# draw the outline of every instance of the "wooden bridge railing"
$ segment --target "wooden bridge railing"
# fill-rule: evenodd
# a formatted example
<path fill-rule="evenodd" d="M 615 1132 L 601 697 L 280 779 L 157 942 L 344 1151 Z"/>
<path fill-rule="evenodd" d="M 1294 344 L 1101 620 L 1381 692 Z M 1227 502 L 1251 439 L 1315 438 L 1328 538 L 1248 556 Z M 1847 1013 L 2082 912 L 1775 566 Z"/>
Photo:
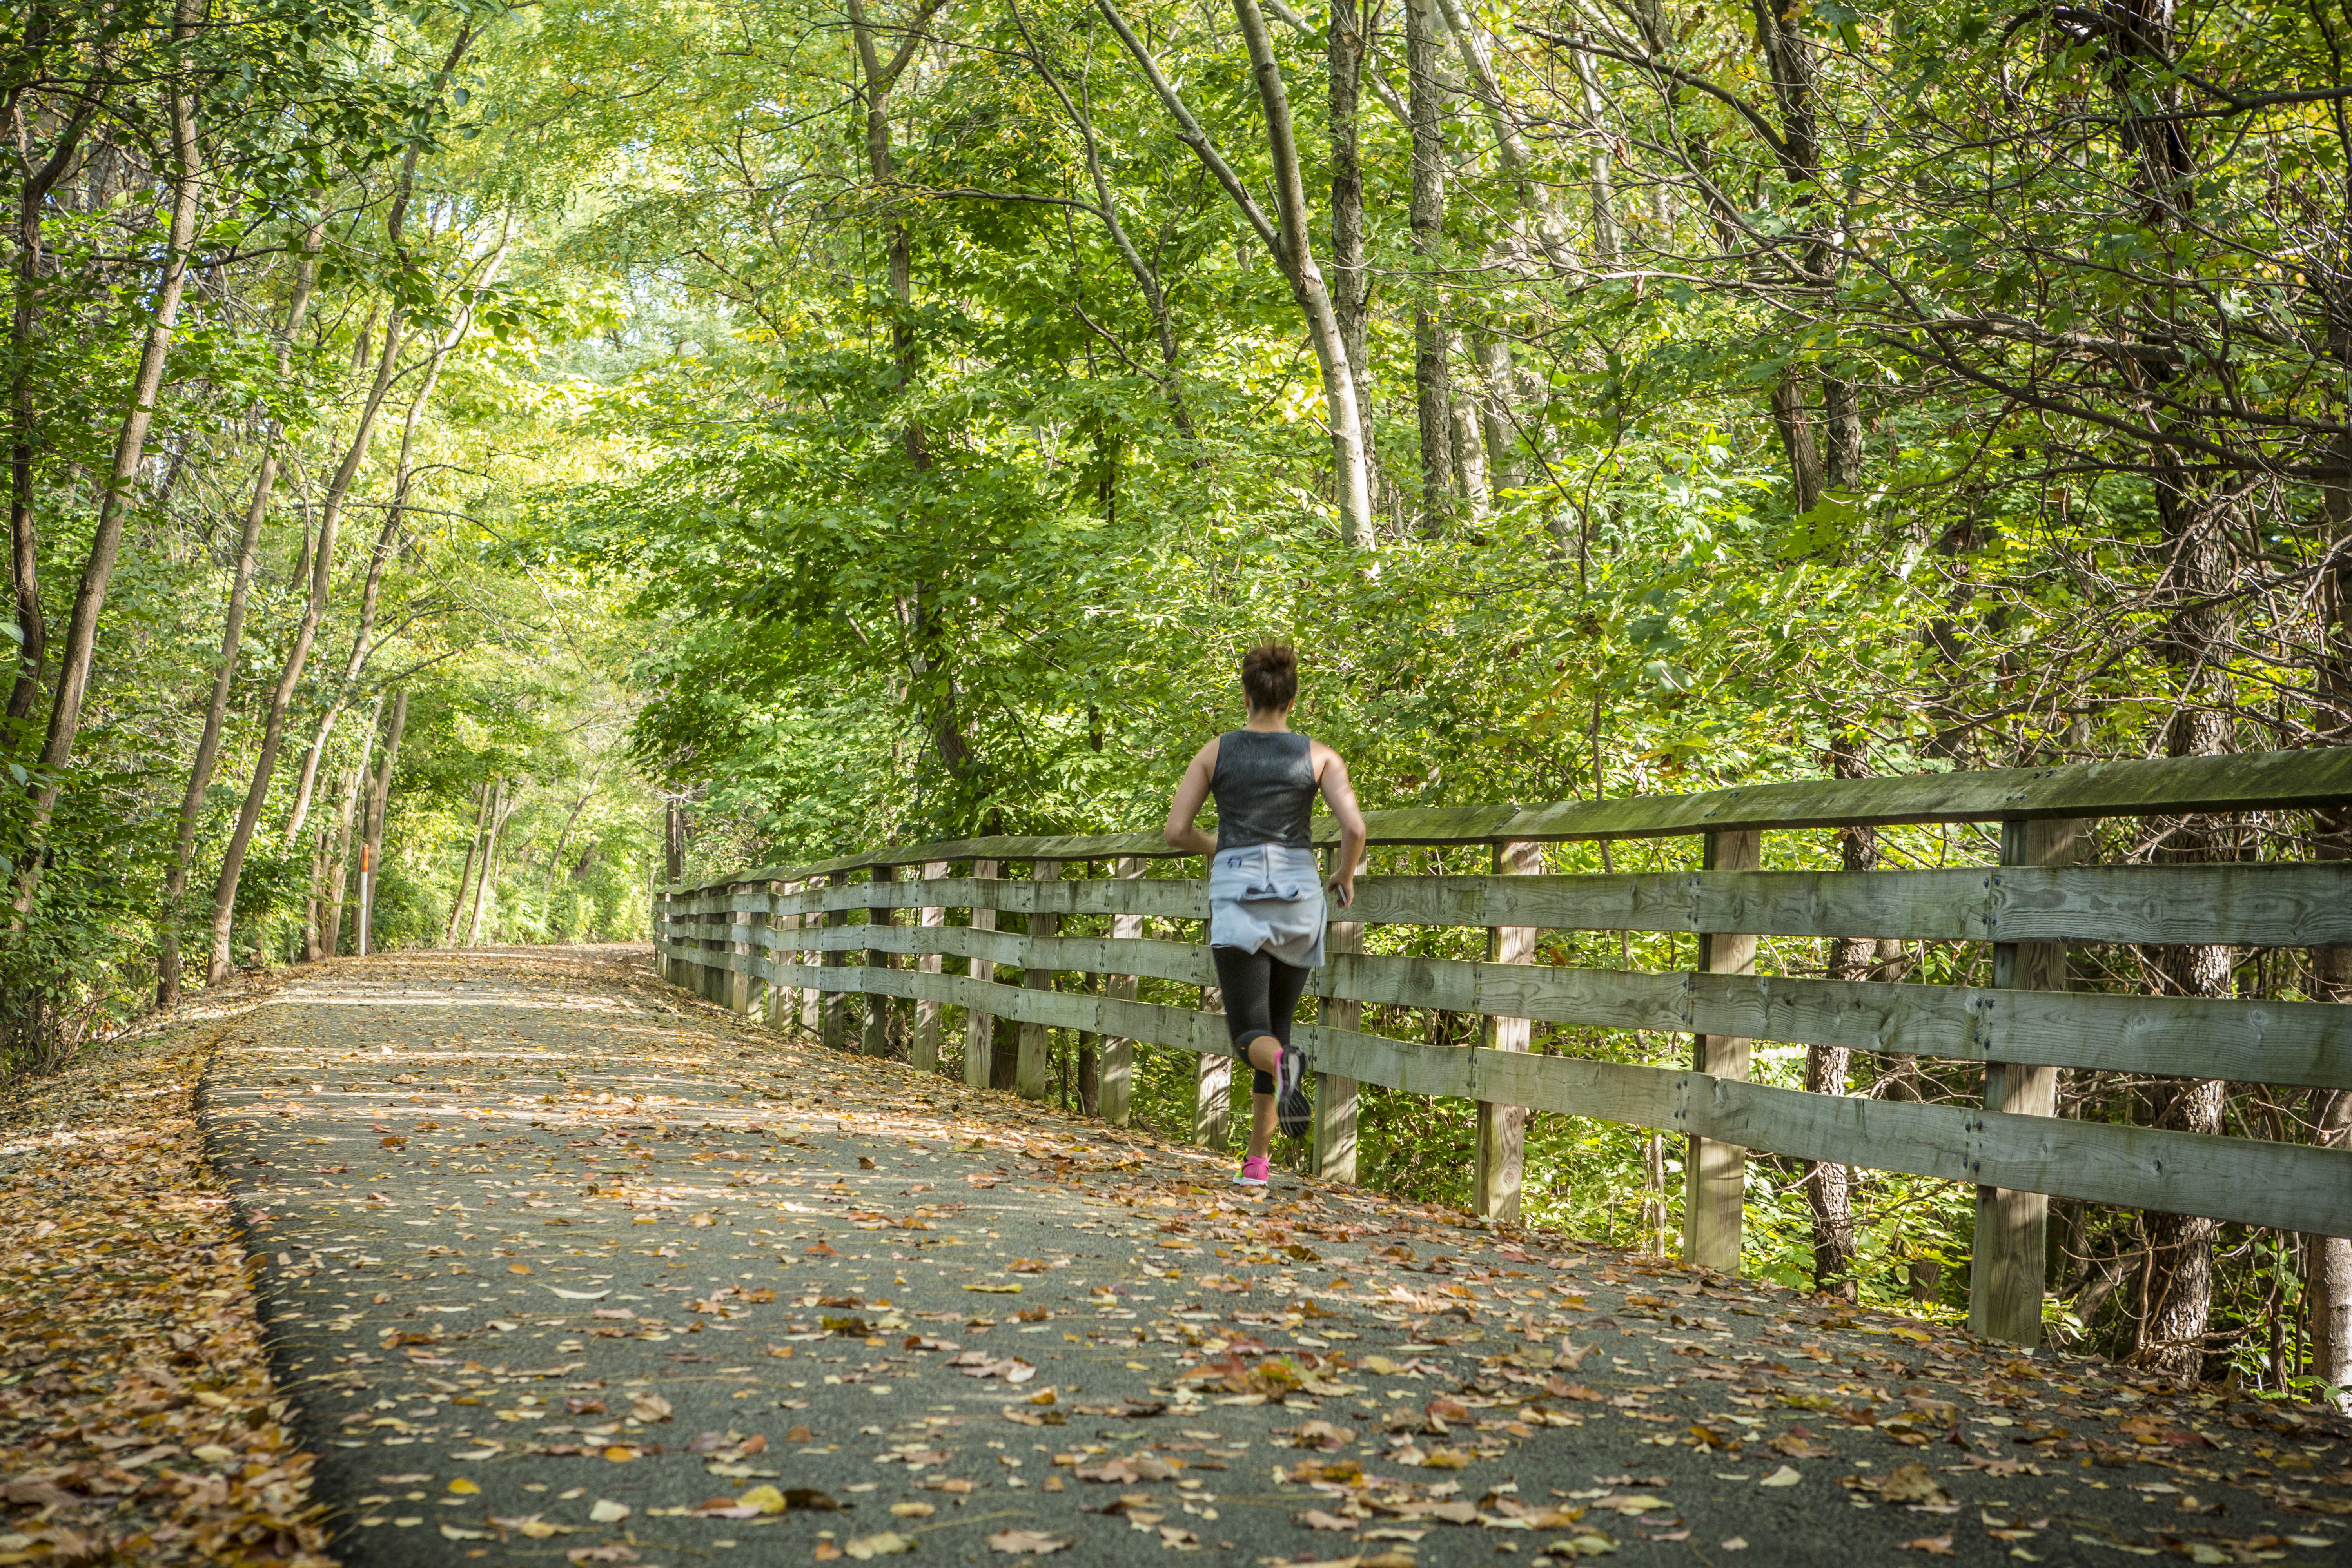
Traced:
<path fill-rule="evenodd" d="M 1737 1272 L 1748 1150 L 1969 1183 L 1979 1188 L 1970 1319 L 1978 1331 L 2030 1346 L 2039 1337 L 2048 1195 L 2332 1236 L 2352 1235 L 2352 1151 L 2056 1118 L 2057 1068 L 2352 1089 L 2352 1005 L 2067 991 L 2066 944 L 2125 943 L 2311 947 L 2352 944 L 2352 859 L 2106 866 L 2076 864 L 2084 832 L 2097 817 L 2314 811 L 2352 804 L 2352 749 L 1762 785 L 1682 796 L 1370 814 L 1373 846 L 1492 846 L 1493 875 L 1364 876 L 1315 983 L 1322 1022 L 1298 1029 L 1318 1070 L 1313 1167 L 1352 1181 L 1357 1084 L 1479 1101 L 1478 1208 L 1498 1221 L 1517 1218 L 1522 1107 L 1590 1117 L 1686 1136 L 1685 1256 Z M 1218 1016 L 1137 1000 L 1137 976 L 1213 986 L 1205 942 L 1145 937 L 1145 920 L 1202 923 L 1208 911 L 1202 880 L 1147 875 L 1147 861 L 1175 858 L 1156 835 L 971 840 L 886 848 L 807 866 L 756 869 L 656 895 L 657 950 L 667 974 L 738 1009 L 812 1025 L 829 1045 L 846 1045 L 846 995 L 868 996 L 864 1049 L 889 1050 L 891 998 L 911 1000 L 914 1065 L 937 1070 L 942 1005 L 967 1011 L 966 1079 L 988 1083 L 992 1018 L 1020 1025 L 1015 1088 L 1044 1097 L 1053 1027 L 1101 1037 L 1101 1114 L 1124 1122 L 1133 1041 L 1201 1052 L 1203 1100 L 1221 1104 L 1230 1058 Z M 1751 1040 L 1826 1045 L 1983 1064 L 1984 1099 L 1975 1107 L 1804 1092 L 1748 1081 Z M 1759 870 L 1766 831 L 1975 822 L 2000 823 L 1998 866 L 1855 872 Z M 1991 944 L 1989 986 L 1755 975 L 1759 937 L 1894 938 Z M 1696 933 L 1695 968 L 1657 973 L 1535 964 L 1533 934 L 1541 930 Z M 1541 843 L 1705 835 L 1701 870 L 1541 875 Z M 1529 1021 L 1692 1035 L 1688 1070 L 1528 1052 Z M 1365 1004 L 1449 1010 L 1489 1020 L 1469 1049 L 1369 1035 L 1359 1026 Z M 1486 962 L 1363 952 L 1366 924 L 1487 928 Z M 1061 934 L 1063 920 L 1108 916 L 1109 935 Z M 1060 974 L 1108 976 L 1100 990 L 1055 989 Z M 1104 861 L 1114 876 L 1064 878 L 1064 868 Z M 995 930 L 999 913 L 1026 916 L 1025 932 Z"/>

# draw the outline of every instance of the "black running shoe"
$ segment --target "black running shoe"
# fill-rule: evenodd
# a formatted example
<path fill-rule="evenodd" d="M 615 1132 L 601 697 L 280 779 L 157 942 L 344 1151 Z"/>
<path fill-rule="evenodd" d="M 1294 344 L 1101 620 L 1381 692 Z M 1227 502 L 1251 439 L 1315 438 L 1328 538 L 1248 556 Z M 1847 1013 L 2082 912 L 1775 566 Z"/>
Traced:
<path fill-rule="evenodd" d="M 1311 1124 L 1311 1108 L 1304 1088 L 1308 1068 L 1305 1052 L 1296 1046 L 1286 1046 L 1282 1048 L 1277 1067 L 1276 1084 L 1278 1129 L 1286 1136 L 1295 1138 L 1306 1135 Z"/>

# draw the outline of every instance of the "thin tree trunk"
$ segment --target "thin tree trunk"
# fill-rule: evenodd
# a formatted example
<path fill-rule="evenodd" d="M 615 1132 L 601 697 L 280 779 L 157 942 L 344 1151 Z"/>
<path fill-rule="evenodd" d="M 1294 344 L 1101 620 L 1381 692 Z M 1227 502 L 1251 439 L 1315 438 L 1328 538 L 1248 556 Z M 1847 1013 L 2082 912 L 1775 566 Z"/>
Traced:
<path fill-rule="evenodd" d="M 48 156 L 37 169 L 26 169 L 19 184 L 16 219 L 15 297 L 10 338 L 11 580 L 21 641 L 6 710 L 11 744 L 37 705 L 46 660 L 47 633 L 37 571 L 37 531 L 34 473 L 37 414 L 34 347 L 41 333 L 41 287 L 45 259 L 43 216 L 50 192 L 74 167 L 86 131 L 101 106 L 95 97 L 76 109 L 57 131 Z M 54 37 L 58 14 L 52 5 L 37 5 L 29 16 L 22 45 L 28 65 L 51 48 L 72 41 Z M 10 96 L 11 117 L 23 128 L 21 89 Z"/>
<path fill-rule="evenodd" d="M 1160 383 L 1174 425 L 1188 441 L 1195 438 L 1195 429 L 1181 388 L 1180 352 L 1173 331 L 1171 311 L 1157 273 L 1126 233 L 1114 187 L 1103 169 L 1090 104 L 1083 108 L 1075 100 L 1038 48 L 1016 4 L 1010 13 L 1022 33 L 1027 58 L 1039 78 L 1047 84 L 1079 132 L 1086 153 L 1089 176 L 1097 195 L 1097 214 L 1142 294 L 1153 320 L 1162 362 Z M 1206 459 L 1195 457 L 1195 466 Z"/>
<path fill-rule="evenodd" d="M 173 142 L 172 202 L 163 268 L 155 291 L 153 310 L 100 501 L 92 542 L 68 624 L 57 685 L 36 784 L 37 821 L 44 825 L 55 807 L 80 727 L 100 620 L 130 504 L 130 490 L 138 475 L 173 338 L 201 196 L 196 101 L 193 93 L 176 82 L 167 95 Z M 184 46 L 204 16 L 203 0 L 176 0 L 172 34 L 174 46 Z M 28 871 L 25 904 L 29 910 L 32 891 Z"/>
<path fill-rule="evenodd" d="M 1329 293 L 1307 238 L 1304 188 L 1290 109 L 1264 16 L 1254 0 L 1234 0 L 1235 13 L 1251 56 L 1255 82 L 1265 120 L 1280 226 L 1269 221 L 1247 186 L 1223 159 L 1111 0 L 1095 1 L 1175 121 L 1178 133 L 1240 209 L 1281 268 L 1306 321 L 1320 369 L 1333 443 L 1340 534 L 1344 542 L 1367 548 L 1374 544 L 1370 483 L 1370 456 L 1351 370 Z"/>
<path fill-rule="evenodd" d="M 1409 218 L 1414 249 L 1423 263 L 1414 318 L 1416 354 L 1414 371 L 1422 473 L 1421 528 L 1425 534 L 1437 534 L 1453 514 L 1456 483 L 1446 328 L 1437 272 L 1444 247 L 1446 153 L 1444 149 L 1445 90 L 1439 73 L 1444 44 L 1434 0 L 1406 0 L 1406 47 L 1412 125 L 1412 180 Z"/>
<path fill-rule="evenodd" d="M 331 585 L 336 535 L 342 506 L 371 444 L 375 423 L 395 372 L 401 336 L 402 316 L 395 310 L 388 323 L 378 370 L 362 409 L 354 436 L 324 496 L 310 565 L 309 599 L 267 710 L 263 735 L 247 792 L 215 882 L 207 977 L 215 984 L 226 981 L 231 970 L 231 942 L 235 902 L 243 864 L 267 797 L 278 751 L 282 744 L 288 710 L 327 607 Z"/>
<path fill-rule="evenodd" d="M 478 787 L 477 815 L 467 843 L 459 882 L 453 899 L 442 944 L 445 948 L 454 946 L 457 930 L 467 905 L 483 828 L 487 821 L 490 797 L 490 784 L 487 781 Z M 671 879 L 674 883 L 677 879 L 674 874 Z"/>
<path fill-rule="evenodd" d="M 2311 1361 L 2308 1373 L 2345 1392 L 2336 1396 L 2338 1409 L 2352 1415 L 2352 1238 L 2313 1236 L 2305 1237 L 2308 1268 L 2306 1286 Z M 2352 1147 L 2352 1090 L 2315 1090 L 2315 1144 L 2335 1148 Z M 2352 995 L 2338 994 L 2336 1001 L 2352 1001 Z"/>
<path fill-rule="evenodd" d="M 1805 1192 L 1811 1215 L 1815 1291 L 1854 1299 L 1858 1289 L 1853 1275 L 1857 1249 L 1852 1210 L 1852 1173 L 1846 1166 L 1831 1163 L 1809 1163 Z M 1812 1093 L 1845 1095 L 1851 1063 L 1851 1048 L 1843 1046 L 1808 1046 L 1804 1087 Z M 1838 938 L 1831 942 L 1827 976 L 1832 980 L 1861 980 L 1869 977 L 1876 953 L 1876 943 L 1869 938 Z M 1874 872 L 1878 867 L 1878 847 L 1874 827 L 1847 827 L 1839 831 L 1843 869 L 1849 872 Z M 1833 776 L 1856 779 L 1868 774 L 1860 744 L 1845 737 L 1831 747 Z"/>
<path fill-rule="evenodd" d="M 2222 755 L 2232 749 L 2229 688 L 2220 668 L 2232 627 L 2223 595 L 2230 577 L 2220 513 L 2225 504 L 2191 488 L 2191 481 L 2177 468 L 2158 473 L 2158 510 L 2174 550 L 2165 594 L 2177 605 L 2165 651 L 2184 676 L 2166 738 L 2168 755 Z M 2212 1290 L 2211 1243 L 2218 1225 L 2207 1217 L 2151 1212 L 2144 1215 L 2149 1247 L 2144 1280 L 2147 1314 L 2140 1327 L 2139 1360 L 2184 1384 L 2201 1375 Z M 2147 1094 L 2149 1122 L 2161 1128 L 2211 1134 L 2221 1132 L 2227 1089 L 2220 1080 L 2159 1080 Z M 2228 997 L 2233 990 L 2234 949 L 2224 943 L 2158 949 L 2155 961 L 2168 993 L 2197 997 Z M 2235 858 L 2233 838 L 2224 825 L 2193 817 L 2166 824 L 2168 841 L 2157 856 L 2163 862 L 2187 862 Z"/>
<path fill-rule="evenodd" d="M 337 956 L 341 951 L 341 920 L 349 872 L 351 847 L 354 824 L 370 782 L 370 763 L 383 701 L 380 693 L 365 732 L 360 759 L 350 778 L 335 832 L 335 845 L 327 874 L 327 918 L 323 922 L 323 956 Z"/>
<path fill-rule="evenodd" d="M 1370 274 L 1365 262 L 1363 226 L 1363 185 L 1359 128 L 1363 65 L 1371 37 L 1377 26 L 1379 0 L 1364 0 L 1360 13 L 1357 0 L 1332 0 L 1327 43 L 1329 82 L 1328 98 L 1333 306 L 1354 384 L 1360 415 L 1369 430 L 1373 405 L 1369 356 Z"/>
<path fill-rule="evenodd" d="M 503 241 L 471 284 L 449 330 L 431 349 L 425 374 L 405 412 L 394 472 L 393 496 L 373 548 L 362 586 L 358 621 L 345 666 L 303 762 L 288 831 L 288 843 L 295 842 L 310 809 L 316 772 L 343 704 L 373 650 L 369 642 L 379 605 L 382 578 L 390 561 L 397 554 L 410 487 L 414 443 L 423 415 L 436 391 L 446 360 L 468 334 L 473 315 L 472 292 L 490 287 L 501 270 L 509 249 Z"/>
<path fill-rule="evenodd" d="M 317 963 L 324 952 L 324 939 L 321 932 L 320 906 L 315 896 L 306 896 L 303 904 L 303 924 L 299 960 L 304 963 Z M 331 836 L 328 828 L 322 825 L 314 832 L 309 886 L 314 890 L 324 879 Z"/>
<path fill-rule="evenodd" d="M 260 529 L 270 507 L 278 468 L 278 442 L 281 426 L 274 418 L 265 426 L 259 466 L 237 545 L 218 668 L 215 672 L 205 722 L 184 796 L 171 867 L 164 884 L 159 931 L 158 1005 L 171 1006 L 179 1000 L 183 982 L 180 941 L 181 903 L 185 895 L 203 804 L 215 765 L 236 673 Z M 289 371 L 292 345 L 303 324 L 315 286 L 322 226 L 313 224 L 307 231 L 277 362 L 278 377 L 284 382 Z"/>
<path fill-rule="evenodd" d="M 494 786 L 488 828 L 481 858 L 481 868 L 476 878 L 471 914 L 465 945 L 469 948 L 478 944 L 488 885 L 492 877 L 499 837 L 508 816 L 513 809 L 513 804 L 506 799 L 501 778 Z"/>
<path fill-rule="evenodd" d="M 372 785 L 364 831 L 363 868 L 372 879 L 354 916 L 354 951 L 373 950 L 373 918 L 375 889 L 381 886 L 385 825 L 394 772 L 404 728 L 409 696 L 404 686 L 396 693 L 381 764 Z"/>

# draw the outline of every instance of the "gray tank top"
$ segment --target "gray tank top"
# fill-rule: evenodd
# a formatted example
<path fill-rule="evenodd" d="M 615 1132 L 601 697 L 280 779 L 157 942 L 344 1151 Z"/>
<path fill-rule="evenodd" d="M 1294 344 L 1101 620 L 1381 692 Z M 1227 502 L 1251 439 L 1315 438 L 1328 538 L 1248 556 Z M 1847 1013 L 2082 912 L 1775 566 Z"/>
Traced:
<path fill-rule="evenodd" d="M 1211 787 L 1218 810 L 1218 848 L 1222 850 L 1275 844 L 1311 851 L 1310 816 L 1317 786 L 1308 737 L 1295 732 L 1235 730 L 1222 735 Z"/>

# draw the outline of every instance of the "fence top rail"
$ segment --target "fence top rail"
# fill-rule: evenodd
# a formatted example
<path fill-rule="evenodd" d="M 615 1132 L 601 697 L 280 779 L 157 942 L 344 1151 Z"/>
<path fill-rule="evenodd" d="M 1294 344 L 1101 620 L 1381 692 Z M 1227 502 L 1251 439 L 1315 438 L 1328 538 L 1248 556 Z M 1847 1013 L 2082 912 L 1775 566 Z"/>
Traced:
<path fill-rule="evenodd" d="M 1779 782 L 1676 795 L 1645 795 L 1521 806 L 1507 805 L 1391 809 L 1366 813 L 1372 845 L 1445 846 L 1519 841 L 1570 841 L 1673 837 L 1724 830 L 1759 830 L 2296 809 L 2352 803 L 2352 747 L 1864 778 Z M 674 892 L 745 882 L 792 881 L 875 868 L 972 860 L 1095 860 L 1184 858 L 1155 832 L 1032 837 L 992 837 L 870 849 L 807 865 L 746 869 L 666 889 Z M 1326 816 L 1314 825 L 1318 844 L 1337 843 L 1337 826 Z"/>

